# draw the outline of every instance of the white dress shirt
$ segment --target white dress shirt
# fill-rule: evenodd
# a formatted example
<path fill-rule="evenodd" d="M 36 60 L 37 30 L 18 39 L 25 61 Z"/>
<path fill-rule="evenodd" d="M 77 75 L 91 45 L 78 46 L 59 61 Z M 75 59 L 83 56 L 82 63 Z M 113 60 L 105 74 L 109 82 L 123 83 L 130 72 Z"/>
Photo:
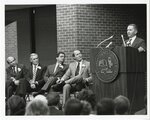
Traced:
<path fill-rule="evenodd" d="M 132 39 L 130 43 L 130 45 L 131 47 L 133 43 L 136 38 L 136 34 L 134 37 L 130 38 L 129 37 L 129 41 L 126 43 L 128 44 L 130 40 L 130 39 Z"/>

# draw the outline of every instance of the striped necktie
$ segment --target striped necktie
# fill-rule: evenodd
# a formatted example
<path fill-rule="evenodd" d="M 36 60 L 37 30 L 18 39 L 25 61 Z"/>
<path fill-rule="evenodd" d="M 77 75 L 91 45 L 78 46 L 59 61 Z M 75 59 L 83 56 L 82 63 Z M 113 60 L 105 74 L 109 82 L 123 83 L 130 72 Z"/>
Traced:
<path fill-rule="evenodd" d="M 59 64 L 56 64 L 55 69 L 54 67 L 54 72 L 53 72 L 54 74 L 57 70 L 59 66 Z"/>
<path fill-rule="evenodd" d="M 33 76 L 32 81 L 35 82 L 36 74 L 36 65 L 33 65 Z"/>
<path fill-rule="evenodd" d="M 16 73 L 15 68 L 15 66 L 13 66 L 12 68 L 14 75 Z"/>

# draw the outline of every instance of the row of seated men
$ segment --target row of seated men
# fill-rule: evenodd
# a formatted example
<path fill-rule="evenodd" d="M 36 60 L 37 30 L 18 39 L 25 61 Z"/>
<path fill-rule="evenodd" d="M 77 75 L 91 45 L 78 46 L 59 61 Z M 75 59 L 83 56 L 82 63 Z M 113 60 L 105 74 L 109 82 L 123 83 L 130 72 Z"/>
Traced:
<path fill-rule="evenodd" d="M 114 98 L 115 99 L 109 98 L 103 98 L 99 101 L 96 101 L 95 94 L 89 89 L 82 89 L 77 95 L 75 98 L 68 99 L 65 104 L 64 109 L 61 109 L 60 105 L 59 107 L 60 97 L 58 92 L 51 92 L 45 96 L 43 95 L 38 95 L 33 98 L 30 102 L 26 104 L 24 99 L 17 95 L 12 96 L 8 99 L 7 104 L 6 115 L 130 115 L 131 113 L 131 109 L 132 105 L 131 105 L 129 100 L 127 97 L 120 95 Z M 146 115 L 147 113 L 147 98 L 145 95 L 144 101 L 145 107 L 141 110 L 135 113 L 135 115 Z"/>
<path fill-rule="evenodd" d="M 66 101 L 70 96 L 70 92 L 77 91 L 79 91 L 86 87 L 91 81 L 92 83 L 92 77 L 90 71 L 90 63 L 87 61 L 82 59 L 82 55 L 80 51 L 79 50 L 75 50 L 72 55 L 74 62 L 73 62 L 68 65 L 64 64 L 65 60 L 65 53 L 63 52 L 59 52 L 56 57 L 56 64 L 50 65 L 48 67 L 41 65 L 39 59 L 38 54 L 34 53 L 31 54 L 30 57 L 31 66 L 27 69 L 24 65 L 20 64 L 17 63 L 15 58 L 11 56 L 7 58 L 7 62 L 9 66 L 6 70 L 7 75 L 6 86 L 6 100 L 14 94 L 18 95 L 24 98 L 27 93 L 36 92 L 38 92 L 33 94 L 35 96 L 39 94 L 44 94 L 45 92 L 54 91 L 63 91 L 63 105 L 64 105 Z"/>

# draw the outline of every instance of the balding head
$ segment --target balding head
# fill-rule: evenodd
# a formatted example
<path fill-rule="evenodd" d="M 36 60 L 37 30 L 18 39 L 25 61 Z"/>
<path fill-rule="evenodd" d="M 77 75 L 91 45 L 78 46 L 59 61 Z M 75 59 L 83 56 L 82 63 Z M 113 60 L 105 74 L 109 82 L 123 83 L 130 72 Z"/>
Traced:
<path fill-rule="evenodd" d="M 10 56 L 7 58 L 7 63 L 12 66 L 16 64 L 16 59 L 14 57 Z"/>
<path fill-rule="evenodd" d="M 82 60 L 82 55 L 80 51 L 78 50 L 74 50 L 73 55 L 72 55 L 74 58 L 74 60 L 78 61 L 78 62 Z"/>
<path fill-rule="evenodd" d="M 129 24 L 127 28 L 127 34 L 129 38 L 130 38 L 134 37 L 137 33 L 138 32 L 137 27 L 135 24 Z"/>

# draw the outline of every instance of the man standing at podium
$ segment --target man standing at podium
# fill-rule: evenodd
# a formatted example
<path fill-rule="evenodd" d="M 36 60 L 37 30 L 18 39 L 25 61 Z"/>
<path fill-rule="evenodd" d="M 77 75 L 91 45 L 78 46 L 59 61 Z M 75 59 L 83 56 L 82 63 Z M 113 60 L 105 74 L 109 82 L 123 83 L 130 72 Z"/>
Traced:
<path fill-rule="evenodd" d="M 137 48 L 139 52 L 146 51 L 146 47 L 145 42 L 142 38 L 137 37 L 137 35 L 135 35 L 139 32 L 138 31 L 136 24 L 129 24 L 127 28 L 127 35 L 129 38 L 130 39 L 126 40 L 124 45 L 125 47 L 128 46 L 135 48 Z"/>

